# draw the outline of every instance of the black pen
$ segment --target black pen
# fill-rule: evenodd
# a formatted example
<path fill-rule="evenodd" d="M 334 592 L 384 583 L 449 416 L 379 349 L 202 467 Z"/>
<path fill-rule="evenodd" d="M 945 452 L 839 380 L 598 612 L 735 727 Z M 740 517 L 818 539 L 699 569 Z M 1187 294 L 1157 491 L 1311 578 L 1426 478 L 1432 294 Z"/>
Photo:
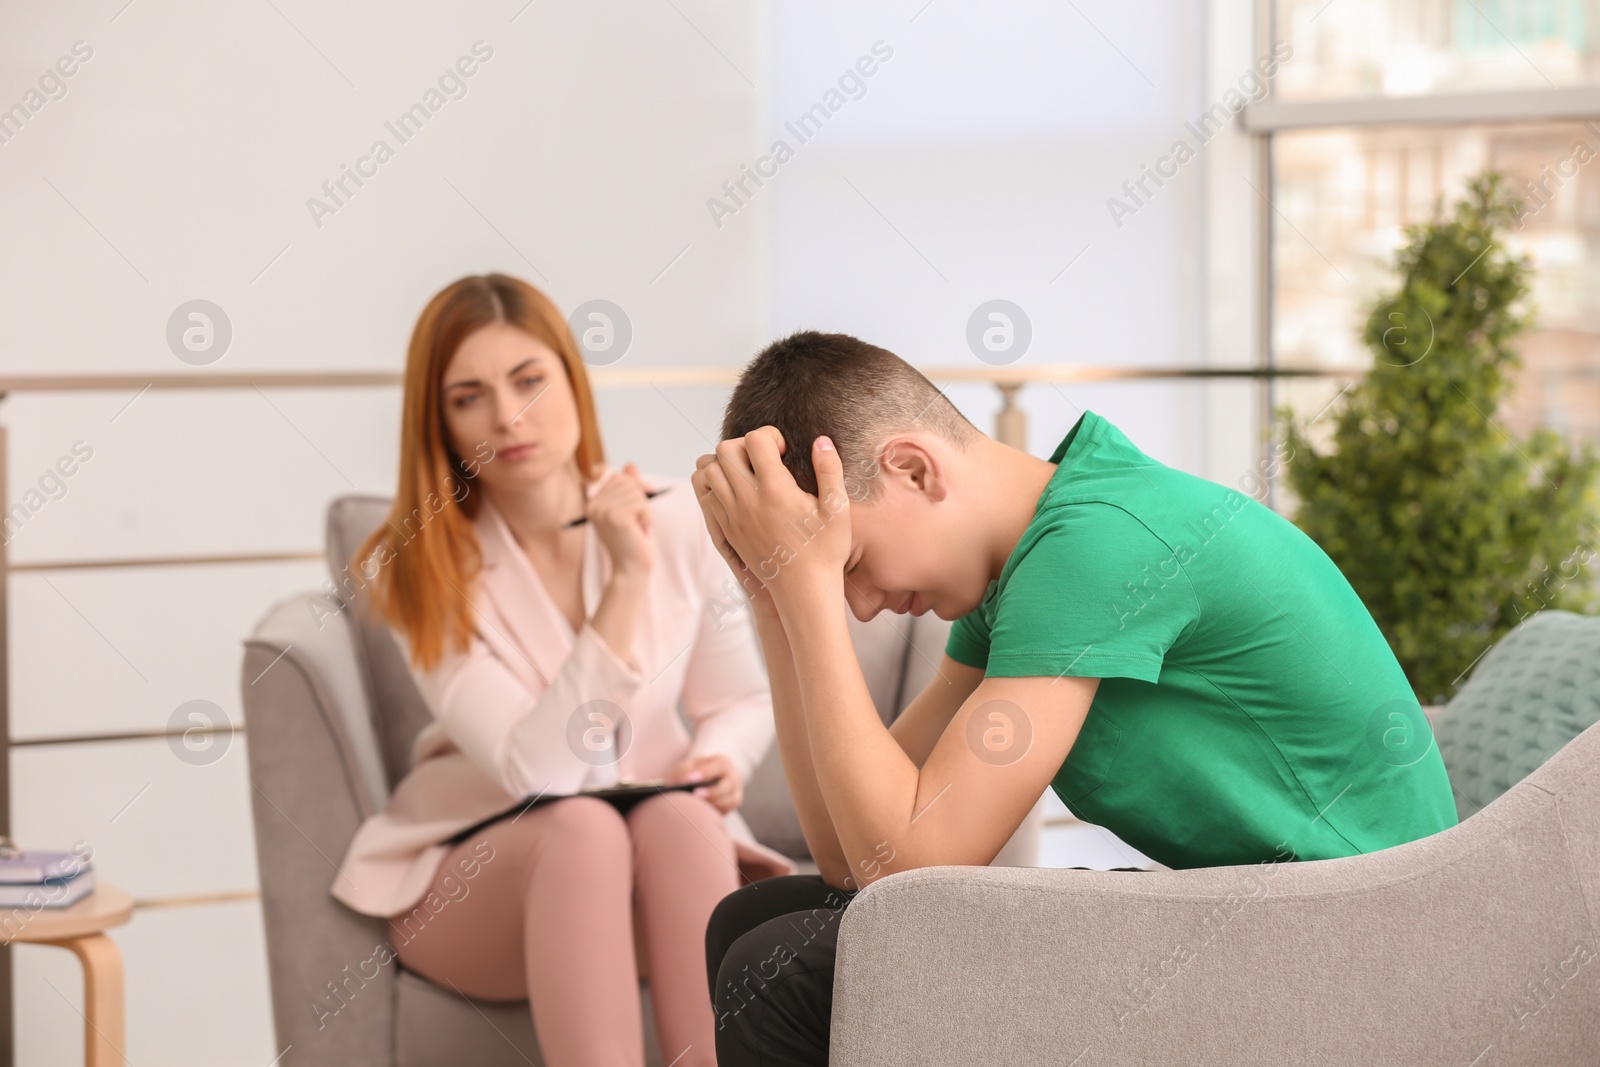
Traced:
<path fill-rule="evenodd" d="M 588 516 L 582 516 L 563 525 L 562 529 L 570 529 L 588 522 Z M 667 486 L 659 489 L 649 491 L 645 494 L 647 499 L 653 498 L 667 491 L 671 486 Z"/>

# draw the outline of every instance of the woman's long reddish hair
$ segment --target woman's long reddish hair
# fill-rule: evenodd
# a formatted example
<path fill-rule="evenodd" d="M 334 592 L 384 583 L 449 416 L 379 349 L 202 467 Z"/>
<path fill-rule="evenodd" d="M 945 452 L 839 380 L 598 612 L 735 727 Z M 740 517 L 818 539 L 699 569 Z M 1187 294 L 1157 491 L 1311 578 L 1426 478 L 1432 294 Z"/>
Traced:
<path fill-rule="evenodd" d="M 378 617 L 407 637 L 412 665 L 424 671 L 438 665 L 447 651 L 466 651 L 474 624 L 472 598 L 482 558 L 472 522 L 481 508 L 481 493 L 471 484 L 477 467 L 451 450 L 445 426 L 441 379 L 462 341 L 481 328 L 504 321 L 548 346 L 563 361 L 576 402 L 580 428 L 576 459 L 581 478 L 590 482 L 605 461 L 591 390 L 583 362 L 564 317 L 544 294 L 519 278 L 493 273 L 462 278 L 437 294 L 422 311 L 410 339 L 404 383 L 399 482 L 388 520 L 361 545 L 356 558 L 360 573 L 370 581 L 370 605 Z"/>

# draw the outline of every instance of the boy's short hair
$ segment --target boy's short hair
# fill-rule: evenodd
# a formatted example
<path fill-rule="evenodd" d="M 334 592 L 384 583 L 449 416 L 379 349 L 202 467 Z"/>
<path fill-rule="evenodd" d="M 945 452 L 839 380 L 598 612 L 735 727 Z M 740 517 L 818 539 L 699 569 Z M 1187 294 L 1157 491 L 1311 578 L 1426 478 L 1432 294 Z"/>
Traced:
<path fill-rule="evenodd" d="M 818 489 L 810 454 L 815 437 L 826 435 L 833 441 L 845 472 L 846 491 L 854 502 L 876 500 L 881 487 L 877 479 L 879 449 L 889 435 L 914 429 L 934 432 L 964 451 L 982 435 L 927 377 L 892 352 L 846 334 L 799 331 L 768 345 L 743 370 L 726 407 L 721 439 L 738 438 L 764 425 L 774 425 L 788 442 L 783 461 L 802 489 L 816 496 Z"/>

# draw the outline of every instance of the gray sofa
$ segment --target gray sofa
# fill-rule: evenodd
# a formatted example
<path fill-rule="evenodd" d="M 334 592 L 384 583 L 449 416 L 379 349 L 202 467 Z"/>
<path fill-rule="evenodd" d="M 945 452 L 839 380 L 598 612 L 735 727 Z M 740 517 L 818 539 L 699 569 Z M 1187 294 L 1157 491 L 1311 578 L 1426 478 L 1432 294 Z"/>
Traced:
<path fill-rule="evenodd" d="M 361 820 L 382 807 L 391 788 L 407 771 L 411 740 L 430 717 L 389 634 L 362 620 L 360 578 L 344 568 L 363 537 L 384 521 L 387 499 L 346 496 L 329 507 L 327 541 L 331 583 L 323 593 L 296 596 L 271 608 L 246 642 L 241 677 L 256 839 L 275 1024 L 285 1067 L 393 1067 L 450 1063 L 523 1065 L 543 1063 L 526 1003 L 474 1002 L 406 971 L 386 956 L 387 923 L 352 912 L 328 895 L 336 867 Z M 876 706 L 888 723 L 922 687 L 938 663 L 949 624 L 931 615 L 915 618 L 883 613 L 867 625 L 849 618 L 856 651 Z M 748 784 L 741 813 L 757 838 L 813 871 L 775 745 Z M 1036 862 L 1042 805 L 1038 805 L 994 863 L 1030 865 Z M 662 1067 L 650 1014 L 649 985 L 641 979 L 648 1063 Z"/>

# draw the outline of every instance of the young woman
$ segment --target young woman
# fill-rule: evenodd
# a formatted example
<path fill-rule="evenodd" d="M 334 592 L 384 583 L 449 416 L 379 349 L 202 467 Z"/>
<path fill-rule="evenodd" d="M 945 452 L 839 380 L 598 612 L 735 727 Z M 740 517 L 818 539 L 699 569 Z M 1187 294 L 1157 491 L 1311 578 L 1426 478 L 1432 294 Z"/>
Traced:
<path fill-rule="evenodd" d="M 434 720 L 416 737 L 411 768 L 382 811 L 363 822 L 349 848 L 331 892 L 359 913 L 387 917 L 399 964 L 467 997 L 529 1001 L 542 1054 L 551 1067 L 643 1065 L 639 978 L 648 977 L 665 1063 L 713 1066 L 714 1020 L 704 977 L 705 927 L 715 904 L 743 884 L 796 869 L 784 856 L 756 844 L 738 813 L 744 783 L 773 740 L 772 705 L 757 646 L 687 481 L 643 476 L 631 463 L 620 471 L 606 467 L 585 369 L 564 319 L 545 296 L 519 279 L 494 274 L 464 278 L 439 293 L 422 312 L 410 342 L 403 405 L 400 483 L 389 519 L 357 553 L 370 602 L 398 639 Z M 627 809 L 574 792 L 626 778 L 715 783 L 651 797 Z M 463 837 L 479 821 L 539 793 L 559 797 Z"/>

